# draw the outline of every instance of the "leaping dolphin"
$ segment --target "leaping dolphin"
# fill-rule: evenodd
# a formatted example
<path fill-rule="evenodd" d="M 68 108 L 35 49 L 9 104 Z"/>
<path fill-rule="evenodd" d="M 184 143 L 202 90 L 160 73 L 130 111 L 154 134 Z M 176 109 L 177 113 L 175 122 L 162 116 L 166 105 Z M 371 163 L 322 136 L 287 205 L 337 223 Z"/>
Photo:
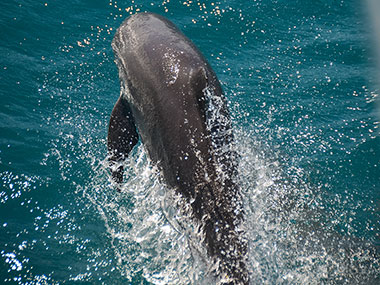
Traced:
<path fill-rule="evenodd" d="M 167 185 L 179 194 L 191 207 L 193 221 L 199 225 L 207 253 L 216 266 L 216 275 L 226 284 L 249 284 L 249 276 L 246 264 L 247 244 L 241 226 L 243 219 L 243 214 L 240 190 L 236 182 L 236 154 L 233 149 L 233 137 L 230 118 L 221 86 L 212 68 L 193 43 L 172 23 L 163 17 L 152 13 L 141 13 L 128 17 L 118 29 L 112 42 L 118 68 L 121 86 L 121 94 L 113 109 L 109 123 L 108 144 L 113 179 L 120 184 L 123 179 L 123 167 L 119 166 L 136 144 L 140 137 L 152 162 L 158 166 Z"/>

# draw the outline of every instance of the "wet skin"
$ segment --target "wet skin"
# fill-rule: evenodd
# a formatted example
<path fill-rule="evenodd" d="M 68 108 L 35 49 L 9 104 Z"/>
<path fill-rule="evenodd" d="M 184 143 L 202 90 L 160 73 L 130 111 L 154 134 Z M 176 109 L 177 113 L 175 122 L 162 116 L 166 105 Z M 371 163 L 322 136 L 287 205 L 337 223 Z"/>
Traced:
<path fill-rule="evenodd" d="M 213 70 L 197 48 L 185 35 L 168 20 L 158 15 L 149 13 L 134 14 L 125 20 L 116 32 L 112 44 L 119 72 L 121 87 L 121 95 L 115 105 L 111 115 L 108 136 L 108 145 L 113 179 L 119 184 L 123 181 L 123 169 L 121 165 L 140 138 L 144 145 L 152 162 L 158 166 L 167 185 L 172 188 L 190 205 L 194 222 L 201 225 L 200 230 L 204 237 L 204 244 L 212 261 L 218 263 L 216 275 L 226 278 L 226 282 L 233 284 L 248 284 L 249 280 L 245 259 L 247 246 L 240 228 L 243 218 L 240 192 L 236 181 L 236 154 L 233 150 L 233 138 L 230 119 L 221 86 Z"/>

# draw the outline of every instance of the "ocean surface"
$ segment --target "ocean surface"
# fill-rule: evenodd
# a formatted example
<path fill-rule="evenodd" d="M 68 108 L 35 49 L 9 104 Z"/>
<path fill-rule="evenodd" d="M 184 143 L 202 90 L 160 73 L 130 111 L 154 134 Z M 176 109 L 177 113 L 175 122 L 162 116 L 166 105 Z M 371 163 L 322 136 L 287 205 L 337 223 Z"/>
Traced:
<path fill-rule="evenodd" d="M 379 89 L 380 67 L 377 63 L 375 35 L 363 0 L 298 0 L 152 1 L 68 0 L 64 1 L 2 0 L 0 6 L 0 284 L 212 284 L 207 263 L 192 253 L 187 234 L 176 227 L 175 220 L 181 218 L 181 212 L 170 203 L 170 189 L 160 183 L 159 175 L 147 158 L 143 145 L 139 144 L 126 162 L 126 181 L 120 194 L 111 185 L 106 160 L 106 140 L 109 115 L 119 95 L 119 80 L 111 45 L 114 33 L 123 20 L 131 14 L 147 11 L 158 13 L 173 21 L 199 48 L 215 70 L 227 97 L 234 127 L 236 147 L 240 155 L 239 170 L 244 202 L 249 250 L 248 264 L 252 284 L 380 284 L 380 114 Z"/>

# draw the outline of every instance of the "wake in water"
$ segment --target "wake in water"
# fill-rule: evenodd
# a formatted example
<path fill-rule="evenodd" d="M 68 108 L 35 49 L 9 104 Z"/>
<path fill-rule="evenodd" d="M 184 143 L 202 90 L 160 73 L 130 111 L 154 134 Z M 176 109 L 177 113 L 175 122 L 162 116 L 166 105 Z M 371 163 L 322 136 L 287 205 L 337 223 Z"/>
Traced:
<path fill-rule="evenodd" d="M 343 235 L 334 229 L 337 223 L 337 215 L 342 214 L 329 212 L 324 206 L 327 202 L 322 200 L 320 189 L 313 189 L 307 184 L 303 182 L 306 176 L 301 169 L 284 170 L 278 160 L 268 157 L 263 150 L 262 144 L 250 138 L 250 144 L 239 142 L 242 159 L 239 170 L 242 177 L 242 188 L 246 189 L 244 197 L 246 203 L 247 223 L 250 245 L 250 263 L 252 271 L 252 284 L 319 284 L 323 283 L 332 284 L 375 284 L 379 277 L 379 257 L 377 249 L 370 243 L 347 235 Z"/>
<path fill-rule="evenodd" d="M 240 183 L 243 193 L 246 229 L 249 242 L 249 265 L 251 284 L 374 284 L 379 277 L 379 256 L 374 245 L 361 239 L 339 233 L 334 228 L 338 213 L 331 213 L 323 207 L 324 203 L 319 193 L 320 189 L 312 189 L 304 182 L 304 175 L 300 169 L 296 169 L 285 171 L 278 159 L 265 153 L 266 146 L 251 134 L 243 130 L 235 130 L 237 140 L 236 145 L 240 158 L 239 171 Z M 198 230 L 181 208 L 180 198 L 175 196 L 171 190 L 161 183 L 158 171 L 148 161 L 144 148 L 141 144 L 125 163 L 126 181 L 120 194 L 112 188 L 106 162 L 100 160 L 95 163 L 93 183 L 84 190 L 84 198 L 89 200 L 96 208 L 104 221 L 109 237 L 109 245 L 117 258 L 117 270 L 131 282 L 144 279 L 154 284 L 208 284 L 215 281 L 210 273 L 211 269 L 200 246 L 196 244 Z"/>

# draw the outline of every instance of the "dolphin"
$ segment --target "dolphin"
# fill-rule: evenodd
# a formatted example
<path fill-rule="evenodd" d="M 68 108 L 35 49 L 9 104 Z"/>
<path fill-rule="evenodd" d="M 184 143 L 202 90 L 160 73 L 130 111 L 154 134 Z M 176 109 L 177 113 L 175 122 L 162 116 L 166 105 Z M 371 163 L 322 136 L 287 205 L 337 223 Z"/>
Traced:
<path fill-rule="evenodd" d="M 108 148 L 113 180 L 119 185 L 123 180 L 123 168 L 122 163 L 136 144 L 141 139 L 149 158 L 160 170 L 164 182 L 190 206 L 192 219 L 199 227 L 203 245 L 215 269 L 213 274 L 225 284 L 249 284 L 249 276 L 246 263 L 247 243 L 242 227 L 243 219 L 243 210 L 241 194 L 237 182 L 237 155 L 233 148 L 233 136 L 230 117 L 220 83 L 210 65 L 194 44 L 170 21 L 159 15 L 151 13 L 139 13 L 128 17 L 117 30 L 112 42 L 120 79 L 121 93 L 111 113 L 108 134 Z"/>

